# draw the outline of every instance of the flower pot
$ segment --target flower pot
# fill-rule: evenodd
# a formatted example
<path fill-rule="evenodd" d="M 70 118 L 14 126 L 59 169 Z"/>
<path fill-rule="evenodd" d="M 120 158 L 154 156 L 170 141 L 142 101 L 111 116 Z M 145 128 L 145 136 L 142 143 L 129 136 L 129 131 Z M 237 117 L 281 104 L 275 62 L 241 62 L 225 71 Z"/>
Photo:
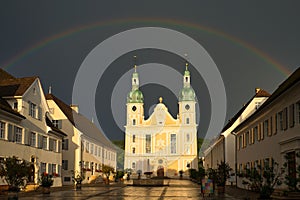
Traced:
<path fill-rule="evenodd" d="M 8 194 L 8 200 L 18 200 L 18 192 L 16 191 L 9 191 Z"/>
<path fill-rule="evenodd" d="M 217 190 L 218 194 L 224 194 L 225 192 L 225 186 L 217 186 Z"/>
<path fill-rule="evenodd" d="M 75 190 L 81 190 L 81 183 L 76 183 L 75 186 Z"/>
<path fill-rule="evenodd" d="M 50 187 L 44 187 L 43 185 L 42 192 L 44 194 L 50 194 Z"/>

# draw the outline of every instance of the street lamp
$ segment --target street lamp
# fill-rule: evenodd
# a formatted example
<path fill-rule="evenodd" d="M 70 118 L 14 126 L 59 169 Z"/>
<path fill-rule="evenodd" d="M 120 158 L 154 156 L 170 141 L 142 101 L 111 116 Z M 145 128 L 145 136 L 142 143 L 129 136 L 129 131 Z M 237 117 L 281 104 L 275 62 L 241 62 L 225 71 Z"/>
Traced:
<path fill-rule="evenodd" d="M 231 134 L 234 135 L 235 139 L 235 152 L 234 150 L 235 154 L 235 178 L 236 188 L 237 186 L 237 133 L 232 131 Z"/>

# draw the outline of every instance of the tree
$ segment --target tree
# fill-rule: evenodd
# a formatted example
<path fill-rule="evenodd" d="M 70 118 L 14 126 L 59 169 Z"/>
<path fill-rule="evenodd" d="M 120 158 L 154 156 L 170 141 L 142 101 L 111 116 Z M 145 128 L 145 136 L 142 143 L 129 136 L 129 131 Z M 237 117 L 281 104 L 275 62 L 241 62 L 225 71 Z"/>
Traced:
<path fill-rule="evenodd" d="M 299 191 L 298 185 L 300 182 L 300 165 L 297 165 L 299 166 L 295 168 L 290 166 L 289 167 L 289 163 L 293 162 L 293 161 L 292 157 L 288 154 L 286 154 L 285 157 L 286 162 L 284 164 L 284 168 L 289 171 L 288 172 L 285 176 L 285 181 L 284 181 L 287 186 L 288 186 L 289 190 L 289 191 L 294 192 Z M 300 155 L 298 154 L 295 155 L 298 157 L 300 157 Z M 289 175 L 291 174 L 294 174 L 294 176 Z"/>
<path fill-rule="evenodd" d="M 12 191 L 19 191 L 21 186 L 25 186 L 27 180 L 30 174 L 30 163 L 27 161 L 18 159 L 17 157 L 13 156 L 14 157 L 9 157 L 4 160 L 3 159 L 0 163 L 0 176 L 3 177 L 9 186 L 9 190 Z"/>
<path fill-rule="evenodd" d="M 273 162 L 271 167 L 266 165 L 263 169 L 261 166 L 258 166 L 259 171 L 256 169 L 248 169 L 247 168 L 245 177 L 248 184 L 252 189 L 258 191 L 260 194 L 260 198 L 263 199 L 270 199 L 276 185 L 281 185 L 282 183 L 281 178 L 284 172 L 284 168 L 279 168 L 279 164 L 275 162 Z"/>
<path fill-rule="evenodd" d="M 222 163 L 218 164 L 217 175 L 218 173 L 218 180 L 217 185 L 221 186 L 225 186 L 226 182 L 226 181 L 230 176 L 230 171 L 232 170 L 228 163 L 226 163 L 222 161 L 220 162 Z"/>
<path fill-rule="evenodd" d="M 103 173 L 106 177 L 107 183 L 109 183 L 109 179 L 110 173 L 114 173 L 114 168 L 108 165 L 103 164 L 102 167 L 102 171 Z"/>

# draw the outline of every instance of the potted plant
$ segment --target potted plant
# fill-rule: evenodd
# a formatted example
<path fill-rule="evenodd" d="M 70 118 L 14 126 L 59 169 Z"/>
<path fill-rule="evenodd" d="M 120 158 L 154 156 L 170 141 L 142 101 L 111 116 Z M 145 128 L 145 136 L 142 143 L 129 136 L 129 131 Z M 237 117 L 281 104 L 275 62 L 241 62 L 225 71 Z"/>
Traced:
<path fill-rule="evenodd" d="M 109 179 L 110 173 L 114 173 L 114 168 L 108 165 L 104 165 L 103 163 L 102 167 L 102 171 L 105 176 L 106 176 L 105 183 L 108 184 L 109 184 Z"/>
<path fill-rule="evenodd" d="M 0 165 L 0 177 L 5 179 L 5 180 L 9 187 L 8 192 L 10 193 L 8 199 L 18 199 L 18 192 L 20 191 L 20 187 L 25 186 L 26 180 L 27 180 L 29 175 L 30 175 L 30 163 L 27 161 L 23 160 L 19 160 L 17 157 L 13 156 L 14 157 L 9 157 L 3 160 L 1 160 Z"/>
<path fill-rule="evenodd" d="M 49 174 L 45 172 L 43 173 L 42 173 L 40 181 L 40 185 L 42 186 L 43 190 L 43 194 L 49 194 L 50 192 L 50 188 L 53 184 L 54 181 L 52 175 Z"/>
<path fill-rule="evenodd" d="M 222 161 L 220 162 L 222 163 L 218 164 L 217 175 L 217 179 L 216 183 L 218 188 L 218 193 L 224 193 L 225 191 L 225 185 L 228 178 L 230 178 L 230 171 L 232 170 L 229 165 L 229 164 Z"/>

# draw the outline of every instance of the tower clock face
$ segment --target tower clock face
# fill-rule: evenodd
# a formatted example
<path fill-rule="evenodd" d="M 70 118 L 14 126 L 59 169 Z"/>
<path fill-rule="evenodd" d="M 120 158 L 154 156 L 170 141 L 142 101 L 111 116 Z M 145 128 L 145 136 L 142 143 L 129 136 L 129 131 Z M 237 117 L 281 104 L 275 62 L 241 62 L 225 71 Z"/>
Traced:
<path fill-rule="evenodd" d="M 136 106 L 133 106 L 132 109 L 132 111 L 136 111 L 137 107 L 136 109 Z"/>
<path fill-rule="evenodd" d="M 185 106 L 186 111 L 187 110 L 191 109 L 190 108 L 190 107 L 187 103 Z"/>

